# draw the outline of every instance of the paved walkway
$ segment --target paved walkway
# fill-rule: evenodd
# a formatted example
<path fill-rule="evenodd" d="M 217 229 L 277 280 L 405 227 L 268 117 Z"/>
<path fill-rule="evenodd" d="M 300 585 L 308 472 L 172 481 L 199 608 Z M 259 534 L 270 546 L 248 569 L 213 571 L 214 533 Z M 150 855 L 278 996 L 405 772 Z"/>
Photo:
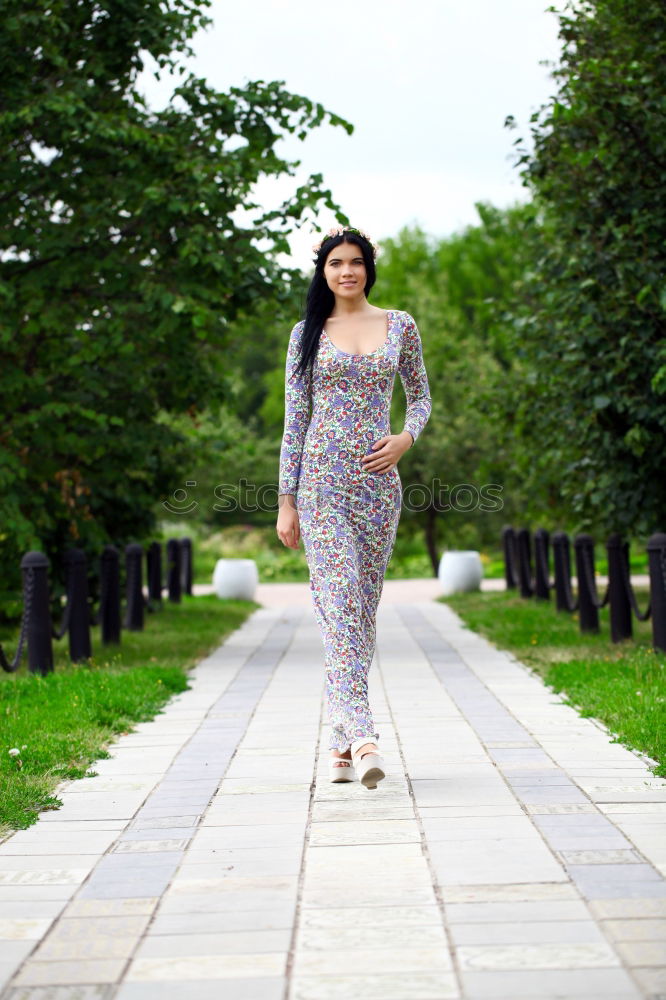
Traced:
<path fill-rule="evenodd" d="M 114 743 L 111 757 L 93 765 L 98 776 L 60 785 L 63 806 L 0 844 L 0 964 L 3 1000 L 389 1000 L 545 1000 L 662 998 L 666 993 L 666 781 L 653 778 L 645 760 L 614 743 L 599 725 L 580 717 L 516 661 L 467 631 L 444 604 L 410 598 L 405 587 L 402 604 L 383 600 L 379 610 L 377 658 L 370 675 L 370 693 L 389 774 L 376 790 L 328 783 L 321 641 L 309 606 L 263 607 L 191 674 L 192 688 L 175 697 L 164 712 Z"/>

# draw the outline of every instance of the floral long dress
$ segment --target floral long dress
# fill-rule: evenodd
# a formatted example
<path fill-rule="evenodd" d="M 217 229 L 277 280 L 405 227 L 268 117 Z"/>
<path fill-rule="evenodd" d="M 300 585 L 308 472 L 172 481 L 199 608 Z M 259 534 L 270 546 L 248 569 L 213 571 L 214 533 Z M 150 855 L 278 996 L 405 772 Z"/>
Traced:
<path fill-rule="evenodd" d="M 369 354 L 353 355 L 336 347 L 323 329 L 312 369 L 297 377 L 298 348 L 305 323 L 299 322 L 292 329 L 287 351 L 285 378 L 285 423 L 280 455 L 279 494 L 294 494 L 309 572 L 314 611 L 324 644 L 327 709 L 330 726 L 329 748 L 345 751 L 356 738 L 379 741 L 368 699 L 368 676 L 376 644 L 376 613 L 383 586 L 385 571 L 394 546 L 401 511 L 402 485 L 397 466 L 386 472 L 370 472 L 361 461 L 363 455 L 372 454 L 372 444 L 390 433 L 390 407 L 396 371 L 400 374 L 407 402 L 404 429 L 416 440 L 431 414 L 431 399 L 418 328 L 412 316 L 403 311 L 388 311 L 386 341 Z"/>

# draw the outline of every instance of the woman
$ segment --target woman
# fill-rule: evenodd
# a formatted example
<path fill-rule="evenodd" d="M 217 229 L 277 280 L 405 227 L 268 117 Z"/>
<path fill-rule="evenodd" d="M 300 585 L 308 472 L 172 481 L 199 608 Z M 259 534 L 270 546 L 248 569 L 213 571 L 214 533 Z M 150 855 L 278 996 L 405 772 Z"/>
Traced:
<path fill-rule="evenodd" d="M 329 232 L 315 248 L 315 272 L 308 292 L 305 319 L 292 328 L 287 352 L 285 380 L 285 420 L 280 459 L 277 535 L 286 546 L 297 549 L 302 534 L 309 571 L 314 611 L 324 643 L 327 705 L 330 724 L 331 781 L 353 781 L 353 770 L 368 789 L 386 776 L 368 698 L 368 674 L 375 650 L 376 614 L 387 565 L 393 549 L 401 510 L 401 482 L 396 464 L 425 426 L 432 407 L 418 328 L 409 313 L 370 306 L 367 297 L 376 280 L 375 261 L 377 248 L 363 232 L 346 226 Z M 399 434 L 390 433 L 390 405 L 396 370 L 400 373 L 408 404 L 404 428 Z"/>

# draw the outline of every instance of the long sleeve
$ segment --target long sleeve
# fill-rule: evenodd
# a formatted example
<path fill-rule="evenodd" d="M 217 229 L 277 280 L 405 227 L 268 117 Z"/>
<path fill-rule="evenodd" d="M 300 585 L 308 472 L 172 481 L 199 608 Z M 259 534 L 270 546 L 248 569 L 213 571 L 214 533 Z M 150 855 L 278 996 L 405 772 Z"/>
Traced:
<path fill-rule="evenodd" d="M 291 332 L 287 353 L 285 371 L 285 412 L 284 431 L 280 454 L 278 494 L 297 494 L 301 458 L 306 432 L 309 424 L 311 397 L 311 373 L 309 369 L 302 375 L 296 375 L 299 347 L 304 325 L 302 321 L 295 325 Z"/>
<path fill-rule="evenodd" d="M 406 312 L 406 322 L 403 332 L 403 342 L 398 365 L 398 369 L 406 396 L 406 416 L 403 430 L 409 431 L 413 439 L 412 447 L 430 417 L 432 405 L 427 375 L 422 355 L 422 345 L 420 335 L 414 319 Z"/>

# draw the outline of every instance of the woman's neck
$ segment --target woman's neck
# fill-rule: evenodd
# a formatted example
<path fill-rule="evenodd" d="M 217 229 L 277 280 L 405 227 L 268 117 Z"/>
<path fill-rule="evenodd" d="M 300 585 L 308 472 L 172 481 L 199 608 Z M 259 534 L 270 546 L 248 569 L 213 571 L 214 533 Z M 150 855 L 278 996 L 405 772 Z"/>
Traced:
<path fill-rule="evenodd" d="M 350 316 L 369 311 L 372 307 L 370 307 L 364 294 L 358 299 L 351 300 L 347 298 L 344 299 L 336 297 L 335 304 L 330 315 L 334 318 Z"/>

